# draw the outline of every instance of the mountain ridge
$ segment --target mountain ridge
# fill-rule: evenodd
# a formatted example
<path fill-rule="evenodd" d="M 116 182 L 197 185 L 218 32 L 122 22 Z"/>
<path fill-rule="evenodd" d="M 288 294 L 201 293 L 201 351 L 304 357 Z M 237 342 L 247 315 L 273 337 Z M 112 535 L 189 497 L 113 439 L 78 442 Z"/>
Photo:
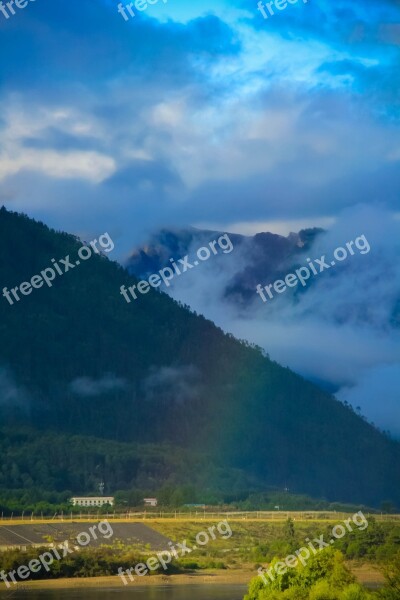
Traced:
<path fill-rule="evenodd" d="M 229 301 L 244 306 L 255 300 L 255 288 L 260 281 L 272 281 L 277 279 L 304 260 L 304 255 L 311 247 L 317 236 L 323 234 L 324 230 L 320 228 L 310 228 L 290 233 L 286 236 L 269 232 L 262 232 L 249 236 L 233 233 L 228 234 L 235 248 L 242 250 L 242 256 L 247 258 L 245 267 L 233 274 L 226 285 L 225 298 Z M 145 245 L 133 250 L 124 264 L 130 273 L 139 278 L 146 278 L 150 275 L 169 265 L 170 258 L 182 257 L 190 253 L 194 246 L 198 247 L 224 232 L 187 227 L 189 228 L 162 229 L 153 234 Z"/>

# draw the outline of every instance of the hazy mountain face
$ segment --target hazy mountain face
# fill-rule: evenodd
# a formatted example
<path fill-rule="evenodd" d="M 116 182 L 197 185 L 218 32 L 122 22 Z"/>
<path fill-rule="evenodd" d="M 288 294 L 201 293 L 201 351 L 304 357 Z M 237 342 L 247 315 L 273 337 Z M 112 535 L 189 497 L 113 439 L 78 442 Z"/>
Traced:
<path fill-rule="evenodd" d="M 312 229 L 290 234 L 286 237 L 270 233 L 259 233 L 253 237 L 249 237 L 236 234 L 228 234 L 235 249 L 236 269 L 232 271 L 229 264 L 224 264 L 223 260 L 218 261 L 226 276 L 224 295 L 228 301 L 234 305 L 246 307 L 252 304 L 255 298 L 255 289 L 258 283 L 262 282 L 273 281 L 285 274 L 285 270 L 292 268 L 304 259 L 304 255 L 310 250 L 314 239 L 323 231 L 320 229 Z M 130 272 L 140 278 L 146 278 L 150 275 L 170 265 L 170 259 L 195 254 L 198 249 L 213 239 L 221 236 L 223 232 L 204 231 L 191 228 L 179 230 L 162 230 L 156 233 L 145 246 L 134 251 L 128 260 L 126 266 Z M 237 261 L 238 253 L 240 253 L 240 261 Z"/>
<path fill-rule="evenodd" d="M 174 280 L 167 292 L 209 318 L 236 336 L 259 344 L 275 359 L 337 394 L 339 398 L 347 401 L 382 428 L 400 437 L 400 362 L 400 274 L 397 266 L 400 240 L 400 222 L 381 209 L 361 207 L 343 213 L 329 232 L 318 229 L 303 230 L 285 237 L 269 233 L 261 233 L 251 237 L 231 235 L 234 251 L 229 255 L 216 257 L 202 264 L 195 276 L 190 272 Z M 134 252 L 127 263 L 129 271 L 141 277 L 156 271 L 174 258 L 188 254 L 193 255 L 198 247 L 218 234 L 191 229 L 176 231 L 163 230 L 155 234 L 144 247 Z M 314 261 L 323 257 L 328 266 L 321 273 L 317 262 L 317 275 L 311 275 L 304 286 L 298 285 L 263 302 L 256 292 L 256 284 L 267 285 L 308 264 L 307 259 Z M 334 266 L 330 264 L 334 250 L 362 236 L 366 243 L 360 241 L 361 252 L 353 245 L 354 253 Z"/>

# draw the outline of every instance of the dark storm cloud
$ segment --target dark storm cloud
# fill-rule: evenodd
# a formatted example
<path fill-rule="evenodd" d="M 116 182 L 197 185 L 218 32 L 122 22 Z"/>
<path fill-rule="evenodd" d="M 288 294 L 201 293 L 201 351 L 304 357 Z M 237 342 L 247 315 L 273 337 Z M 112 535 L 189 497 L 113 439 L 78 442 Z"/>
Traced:
<path fill-rule="evenodd" d="M 153 77 L 179 82 L 195 79 L 197 75 L 190 58 L 195 55 L 205 61 L 234 54 L 240 51 L 240 47 L 230 27 L 212 15 L 199 18 L 185 26 L 179 23 L 160 24 L 155 19 L 143 19 L 137 22 L 125 24 L 118 15 L 115 5 L 108 6 L 104 3 L 85 0 L 79 2 L 67 2 L 61 5 L 50 0 L 42 0 L 9 20 L 0 19 L 0 30 L 4 46 L 8 50 L 0 54 L 0 69 L 3 87 L 16 86 L 24 89 L 29 85 L 38 93 L 44 85 L 52 87 L 62 86 L 74 81 L 87 85 L 95 86 L 101 81 L 131 74 L 148 78 L 149 71 Z"/>
<path fill-rule="evenodd" d="M 97 140 L 89 136 L 73 135 L 67 132 L 58 130 L 56 127 L 49 127 L 49 128 L 42 130 L 40 136 L 36 137 L 30 137 L 22 138 L 21 143 L 27 148 L 45 149 L 50 148 L 57 150 L 75 150 L 73 149 L 87 150 L 92 148 L 97 144 Z"/>
<path fill-rule="evenodd" d="M 274 17 L 279 17 L 265 20 L 256 9 L 257 2 L 250 0 L 242 0 L 239 4 L 249 11 L 250 18 L 248 22 L 255 28 L 262 31 L 270 30 L 290 39 L 300 36 L 307 37 L 315 37 L 325 43 L 340 44 L 365 44 L 375 43 L 379 40 L 382 23 L 387 24 L 398 23 L 399 9 L 397 0 L 384 0 L 378 3 L 374 0 L 365 0 L 361 3 L 356 0 L 309 0 L 305 2 L 299 0 L 298 4 L 287 7 L 284 12 L 284 18 L 279 18 L 282 14 L 276 10 Z M 399 39 L 389 34 L 385 41 L 396 44 Z"/>

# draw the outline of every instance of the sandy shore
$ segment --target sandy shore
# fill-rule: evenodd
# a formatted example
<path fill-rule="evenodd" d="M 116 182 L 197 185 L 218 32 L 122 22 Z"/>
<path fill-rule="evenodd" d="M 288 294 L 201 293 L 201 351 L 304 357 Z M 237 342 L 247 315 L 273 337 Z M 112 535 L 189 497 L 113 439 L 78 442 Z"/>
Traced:
<path fill-rule="evenodd" d="M 43 580 L 24 582 L 23 587 L 27 589 L 60 589 L 83 588 L 127 588 L 133 586 L 181 585 L 198 584 L 242 584 L 247 585 L 251 578 L 254 577 L 254 570 L 239 569 L 237 570 L 204 570 L 192 574 L 160 575 L 141 577 L 136 577 L 134 582 L 130 582 L 128 586 L 124 586 L 120 577 L 116 576 L 85 578 L 68 578 L 49 580 Z M 0 591 L 6 591 L 4 583 L 0 587 Z M 22 588 L 21 582 L 18 587 Z"/>
<path fill-rule="evenodd" d="M 124 586 L 120 577 L 116 576 L 85 578 L 69 578 L 24 582 L 23 587 L 27 589 L 50 589 L 93 588 L 127 588 L 133 586 L 141 586 L 207 584 L 216 584 L 247 585 L 256 574 L 254 569 L 247 568 L 234 570 L 205 570 L 196 572 L 192 574 L 160 575 L 141 577 L 136 577 L 135 582 L 130 582 L 128 586 Z M 370 565 L 359 565 L 351 564 L 351 570 L 360 582 L 368 587 L 379 587 L 384 581 L 382 574 L 374 567 Z M 0 591 L 5 591 L 6 587 L 3 583 L 0 587 Z"/>
<path fill-rule="evenodd" d="M 382 586 L 385 582 L 385 579 L 382 573 L 378 568 L 373 565 L 367 564 L 360 565 L 360 564 L 351 563 L 347 566 L 349 566 L 352 572 L 356 577 L 359 582 L 365 586 L 370 589 L 375 589 Z"/>

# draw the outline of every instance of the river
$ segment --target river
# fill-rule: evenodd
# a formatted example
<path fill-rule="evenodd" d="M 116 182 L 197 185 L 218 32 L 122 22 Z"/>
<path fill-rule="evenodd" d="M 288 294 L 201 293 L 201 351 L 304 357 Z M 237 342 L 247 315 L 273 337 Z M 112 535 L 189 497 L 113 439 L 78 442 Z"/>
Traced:
<path fill-rule="evenodd" d="M 53 600 L 150 600 L 242 600 L 247 588 L 243 585 L 203 585 L 155 586 L 138 586 L 129 590 L 121 589 L 85 589 L 35 590 L 0 592 L 0 600 Z"/>

